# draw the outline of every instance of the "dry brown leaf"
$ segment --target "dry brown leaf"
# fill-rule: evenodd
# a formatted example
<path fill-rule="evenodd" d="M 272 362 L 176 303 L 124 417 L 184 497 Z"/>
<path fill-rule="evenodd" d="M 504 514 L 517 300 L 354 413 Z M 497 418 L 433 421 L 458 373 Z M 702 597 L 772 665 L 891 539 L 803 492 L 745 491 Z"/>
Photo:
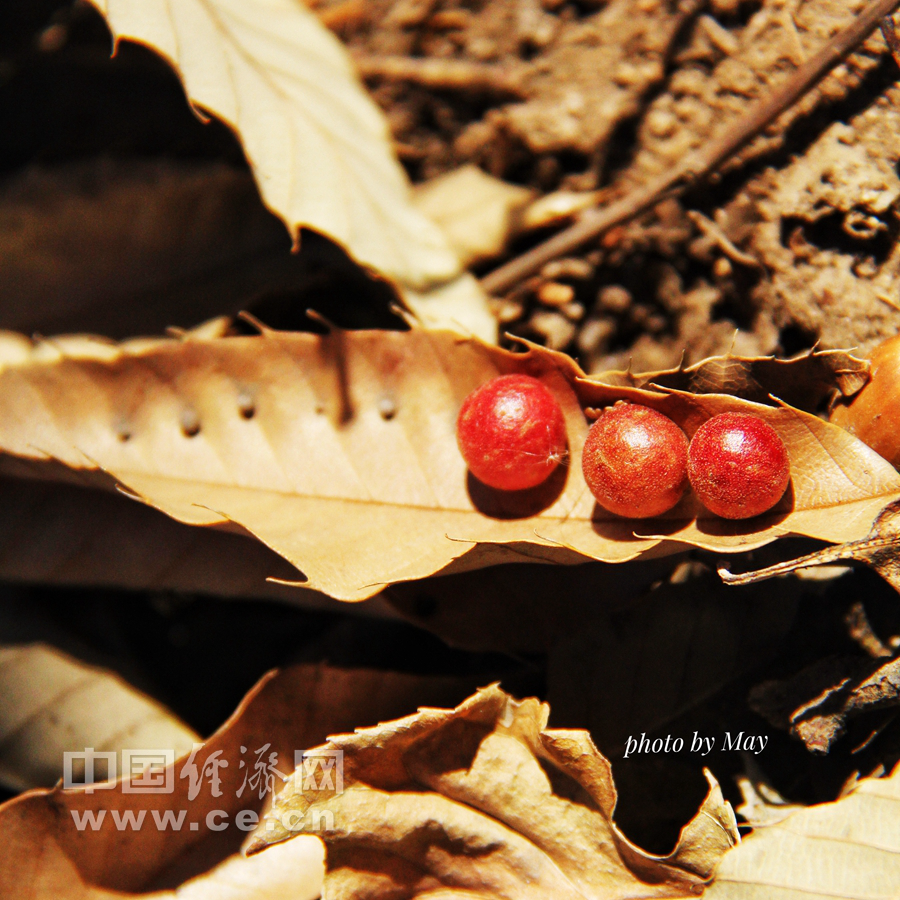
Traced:
<path fill-rule="evenodd" d="M 342 783 L 327 784 L 305 777 L 303 766 L 277 799 L 247 849 L 251 853 L 300 833 L 318 831 L 327 845 L 326 894 L 331 898 L 422 897 L 464 892 L 472 896 L 515 898 L 611 898 L 668 897 L 699 893 L 721 855 L 738 840 L 733 814 L 710 775 L 710 792 L 696 817 L 684 828 L 674 852 L 665 857 L 649 856 L 627 840 L 612 821 L 616 798 L 609 762 L 596 750 L 586 731 L 546 729 L 548 708 L 534 699 L 517 702 L 495 686 L 480 691 L 454 710 L 425 709 L 404 719 L 336 738 L 309 753 L 342 753 Z"/>
<path fill-rule="evenodd" d="M 72 897 L 87 900 L 139 895 L 150 900 L 170 900 L 176 896 L 199 900 L 260 900 L 316 898 L 322 889 L 322 844 L 313 836 L 296 842 L 298 846 L 268 861 L 243 859 L 237 852 L 255 816 L 264 808 L 264 790 L 292 771 L 296 751 L 323 740 L 329 732 L 397 715 L 424 702 L 454 702 L 471 691 L 471 679 L 429 678 L 365 670 L 344 670 L 315 666 L 296 666 L 266 677 L 251 691 L 228 722 L 191 756 L 179 758 L 169 769 L 173 780 L 171 792 L 125 793 L 122 784 L 97 786 L 91 794 L 82 789 L 33 791 L 0 806 L 0 895 L 42 900 Z M 220 796 L 213 795 L 211 759 L 228 764 L 217 768 Z M 127 825 L 127 814 L 141 821 L 139 828 Z M 155 823 L 169 814 L 169 826 L 159 829 Z M 192 796 L 192 772 L 199 777 Z M 238 825 L 240 811 L 246 810 L 242 826 Z"/>
<path fill-rule="evenodd" d="M 150 46 L 175 67 L 184 82 L 190 102 L 222 119 L 238 133 L 265 203 L 282 217 L 293 235 L 304 225 L 338 240 L 357 260 L 418 289 L 458 274 L 459 263 L 439 229 L 411 206 L 408 182 L 392 151 L 386 121 L 360 84 L 342 45 L 302 4 L 288 0 L 195 0 L 173 4 L 160 0 L 135 5 L 121 0 L 92 0 L 108 20 L 117 41 L 126 37 Z"/>
<path fill-rule="evenodd" d="M 849 720 L 865 712 L 900 705 L 900 660 L 891 660 L 886 662 L 842 656 L 826 658 L 805 668 L 788 680 L 764 682 L 753 689 L 749 699 L 752 707 L 777 727 L 786 728 L 803 742 L 811 752 L 826 753 L 845 732 Z"/>
<path fill-rule="evenodd" d="M 278 221 L 263 208 L 250 175 L 221 164 L 127 160 L 102 159 L 26 170 L 0 188 L 0 316 L 5 328 L 49 334 L 76 328 L 122 337 L 145 333 L 161 333 L 168 325 L 190 326 L 218 313 L 237 314 L 262 289 L 288 290 L 302 282 L 305 264 L 289 251 L 289 239 Z"/>
<path fill-rule="evenodd" d="M 62 338 L 36 344 L 12 335 L 0 343 L 0 447 L 10 473 L 64 478 L 110 486 L 113 480 L 172 517 L 194 525 L 241 526 L 304 571 L 310 587 L 344 600 L 365 599 L 389 583 L 504 561 L 625 561 L 643 554 L 672 552 L 684 545 L 745 551 L 792 533 L 838 542 L 860 539 L 880 510 L 900 495 L 900 476 L 887 462 L 842 429 L 790 407 L 766 407 L 729 396 L 655 392 L 600 384 L 585 378 L 571 358 L 536 347 L 517 355 L 449 332 L 333 332 L 325 336 L 269 332 L 254 337 L 137 341 L 116 346 L 90 338 Z M 756 413 L 779 431 L 792 458 L 792 487 L 771 512 L 744 522 L 722 521 L 702 511 L 691 495 L 662 518 L 640 522 L 619 519 L 597 507 L 580 476 L 580 449 L 588 427 L 583 408 L 607 405 L 623 398 L 645 403 L 669 415 L 691 435 L 708 417 L 731 409 Z M 513 370 L 539 376 L 562 404 L 570 443 L 570 464 L 534 491 L 503 497 L 468 478 L 455 438 L 455 419 L 465 395 L 492 376 Z M 480 544 L 486 551 L 467 559 L 467 552 Z"/>
<path fill-rule="evenodd" d="M 815 412 L 824 400 L 837 391 L 845 397 L 854 395 L 867 383 L 870 363 L 841 350 L 813 350 L 792 359 L 779 359 L 772 357 L 745 357 L 729 355 L 708 358 L 688 367 L 681 366 L 671 370 L 646 373 L 616 372 L 601 373 L 596 379 L 609 384 L 636 387 L 658 387 L 703 394 L 722 393 L 761 403 L 770 403 L 772 396 L 795 408 Z"/>
<path fill-rule="evenodd" d="M 703 896 L 709 900 L 820 900 L 896 900 L 900 883 L 900 772 L 899 765 L 888 778 L 863 778 L 848 795 L 835 802 L 813 806 L 797 812 L 779 822 L 757 829 L 724 856 L 716 871 L 713 883 Z"/>
<path fill-rule="evenodd" d="M 682 584 L 662 584 L 621 610 L 608 609 L 609 603 L 601 604 L 582 620 L 581 626 L 551 649 L 548 673 L 549 701 L 558 721 L 583 723 L 607 753 L 618 754 L 630 735 L 656 731 L 724 690 L 727 685 L 775 657 L 794 623 L 800 598 L 795 582 L 785 582 L 736 595 L 711 574 Z M 712 765 L 713 756 L 703 762 Z"/>
<path fill-rule="evenodd" d="M 425 291 L 401 288 L 399 292 L 405 305 L 411 310 L 418 324 L 428 329 L 437 330 L 451 328 L 464 335 L 473 336 L 488 343 L 497 343 L 499 323 L 488 307 L 487 295 L 477 279 L 467 272 L 449 282 Z"/>
<path fill-rule="evenodd" d="M 597 613 L 599 605 L 608 611 L 630 603 L 653 583 L 666 578 L 675 564 L 672 557 L 644 561 L 640 566 L 622 566 L 594 563 L 566 566 L 536 566 L 527 562 L 513 563 L 393 585 L 379 596 L 418 627 L 431 631 L 451 646 L 479 652 L 503 652 L 515 655 L 547 653 L 562 640 L 582 631 Z M 565 603 L 547 602 L 552 597 L 565 597 Z M 476 548 L 469 553 L 477 556 L 482 548 Z"/>
<path fill-rule="evenodd" d="M 63 775 L 63 752 L 91 746 L 98 751 L 115 752 L 121 765 L 121 748 L 156 746 L 172 747 L 178 756 L 187 751 L 199 737 L 170 712 L 110 671 L 87 665 L 45 644 L 15 645 L 0 645 L 0 780 L 15 791 L 55 784 Z"/>

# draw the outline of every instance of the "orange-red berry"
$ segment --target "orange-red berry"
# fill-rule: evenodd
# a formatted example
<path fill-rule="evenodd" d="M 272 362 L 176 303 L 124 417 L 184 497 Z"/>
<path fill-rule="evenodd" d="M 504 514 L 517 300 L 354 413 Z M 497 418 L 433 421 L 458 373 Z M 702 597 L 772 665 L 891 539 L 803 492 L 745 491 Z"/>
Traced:
<path fill-rule="evenodd" d="M 471 393 L 464 401 L 457 421 L 457 437 L 460 450 L 472 474 L 483 483 L 494 488 L 510 491 L 535 487 L 547 479 L 566 456 L 567 448 L 565 421 L 559 404 L 551 392 L 537 379 L 526 375 L 505 375 L 493 379 Z"/>
<path fill-rule="evenodd" d="M 668 417 L 644 405 L 621 403 L 605 410 L 590 429 L 583 451 L 583 468 L 585 480 L 598 503 L 606 509 L 624 517 L 643 518 L 660 515 L 677 504 L 687 487 L 687 437 L 678 425 Z"/>
<path fill-rule="evenodd" d="M 729 412 L 712 417 L 698 429 L 691 441 L 688 454 L 688 472 L 692 488 L 700 502 L 713 513 L 726 519 L 743 519 L 753 517 L 769 510 L 782 498 L 790 480 L 790 461 L 785 445 L 776 431 L 762 419 L 752 414 Z"/>

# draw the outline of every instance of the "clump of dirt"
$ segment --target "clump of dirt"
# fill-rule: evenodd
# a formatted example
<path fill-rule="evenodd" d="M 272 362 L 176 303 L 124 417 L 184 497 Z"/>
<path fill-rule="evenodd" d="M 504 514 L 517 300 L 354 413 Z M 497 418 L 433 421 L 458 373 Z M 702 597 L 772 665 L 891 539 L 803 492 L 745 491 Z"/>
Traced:
<path fill-rule="evenodd" d="M 864 8 L 865 0 L 814 0 L 796 5 L 773 0 L 567 2 L 563 0 L 497 0 L 464 4 L 454 0 L 324 0 L 316 11 L 348 44 L 377 100 L 387 112 L 400 155 L 415 180 L 423 180 L 467 163 L 539 191 L 600 191 L 601 203 L 622 196 L 673 166 L 744 116 L 753 102 L 789 75 Z M 575 355 L 590 372 L 611 368 L 657 369 L 719 353 L 761 354 L 798 352 L 812 346 L 868 348 L 895 325 L 900 298 L 900 258 L 895 251 L 897 229 L 896 68 L 878 33 L 724 165 L 722 181 L 658 205 L 652 213 L 551 264 L 494 302 L 503 329 Z M 544 231 L 513 243 L 512 257 L 548 234 Z"/>
<path fill-rule="evenodd" d="M 826 346 L 854 346 L 866 351 L 897 328 L 900 310 L 900 251 L 897 244 L 900 223 L 898 219 L 900 147 L 896 141 L 900 129 L 900 90 L 893 86 L 868 107 L 845 123 L 837 120 L 802 155 L 780 170 L 767 170 L 749 183 L 721 213 L 722 229 L 758 259 L 768 273 L 752 290 L 752 301 L 782 330 L 792 329 L 817 338 Z"/>

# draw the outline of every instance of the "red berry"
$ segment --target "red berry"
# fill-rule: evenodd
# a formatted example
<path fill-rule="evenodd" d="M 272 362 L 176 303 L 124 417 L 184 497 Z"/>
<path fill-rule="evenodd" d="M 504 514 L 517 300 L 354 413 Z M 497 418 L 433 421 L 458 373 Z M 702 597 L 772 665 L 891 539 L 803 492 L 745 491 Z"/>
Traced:
<path fill-rule="evenodd" d="M 505 375 L 493 379 L 470 394 L 464 401 L 457 421 L 457 437 L 460 450 L 472 474 L 486 485 L 503 490 L 521 490 L 537 486 L 546 480 L 565 457 L 567 448 L 565 422 L 561 408 L 551 392 L 537 379 L 526 375 Z"/>
<path fill-rule="evenodd" d="M 784 444 L 776 431 L 760 417 L 743 413 L 724 413 L 711 418 L 698 429 L 690 444 L 688 456 L 688 472 L 691 484 L 700 502 L 716 515 L 729 519 L 744 519 L 758 515 L 772 508 L 782 497 L 790 480 L 790 461 Z"/>
<path fill-rule="evenodd" d="M 687 487 L 687 437 L 674 421 L 653 409 L 641 405 L 621 403 L 605 410 L 590 429 L 583 451 L 583 468 L 585 480 L 598 503 L 606 509 L 619 515 L 631 518 L 644 518 L 662 514 L 677 504 Z"/>

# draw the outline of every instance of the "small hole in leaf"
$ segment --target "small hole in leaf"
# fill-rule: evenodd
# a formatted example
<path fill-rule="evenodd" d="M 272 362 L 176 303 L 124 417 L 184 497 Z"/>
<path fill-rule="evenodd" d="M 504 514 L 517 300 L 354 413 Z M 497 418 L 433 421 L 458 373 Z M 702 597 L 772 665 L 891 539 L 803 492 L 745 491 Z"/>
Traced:
<path fill-rule="evenodd" d="M 126 443 L 131 440 L 132 436 L 131 432 L 127 431 L 119 431 L 118 436 L 119 442 Z"/>
<path fill-rule="evenodd" d="M 383 420 L 388 421 L 392 420 L 397 415 L 397 406 L 395 401 L 390 397 L 384 396 L 378 402 L 378 410 Z"/>
<path fill-rule="evenodd" d="M 252 395 L 247 389 L 242 389 L 237 397 L 239 413 L 244 420 L 252 420 L 256 414 L 256 406 Z"/>
<path fill-rule="evenodd" d="M 193 438 L 200 432 L 201 428 L 199 417 L 194 410 L 188 409 L 182 412 L 180 421 L 182 433 L 187 437 Z"/>

